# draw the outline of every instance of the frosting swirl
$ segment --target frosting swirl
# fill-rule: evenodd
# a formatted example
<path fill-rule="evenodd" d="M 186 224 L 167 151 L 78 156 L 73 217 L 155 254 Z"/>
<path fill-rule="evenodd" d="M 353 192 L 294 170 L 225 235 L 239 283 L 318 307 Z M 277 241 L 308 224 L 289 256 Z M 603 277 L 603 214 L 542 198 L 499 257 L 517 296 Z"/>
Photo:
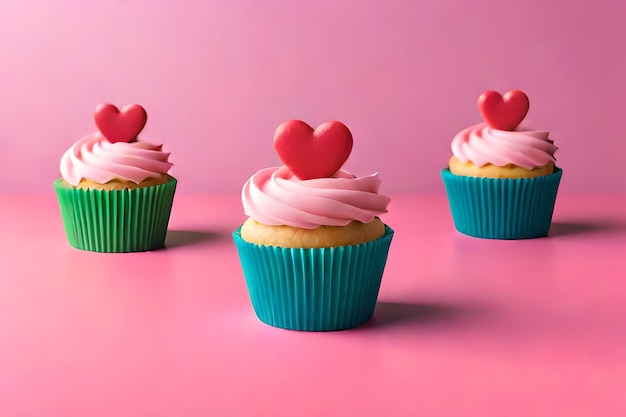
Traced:
<path fill-rule="evenodd" d="M 149 178 L 156 178 L 167 173 L 173 164 L 168 161 L 170 153 L 162 152 L 162 145 L 154 145 L 147 142 L 138 141 L 132 142 L 118 142 L 112 143 L 99 133 L 93 133 L 80 139 L 69 149 L 63 155 L 60 165 L 61 174 L 65 181 L 74 186 L 78 185 L 83 178 L 102 184 L 117 179 L 133 182 L 137 184 Z"/>
<path fill-rule="evenodd" d="M 341 169 L 331 177 L 305 180 L 300 180 L 285 166 L 262 169 L 252 176 L 245 184 L 242 191 L 242 200 L 245 214 L 266 225 L 284 225 L 307 229 L 312 229 L 322 226 L 344 226 L 355 220 L 365 223 L 372 221 L 377 216 L 387 212 L 389 197 L 377 194 L 381 183 L 377 173 L 363 177 L 357 177 Z"/>
<path fill-rule="evenodd" d="M 451 142 L 452 153 L 461 161 L 465 163 L 469 161 L 479 167 L 489 164 L 497 166 L 504 166 L 511 164 L 531 170 L 548 164 L 555 161 L 554 154 L 557 149 L 552 140 L 548 138 L 550 132 L 526 130 L 505 131 L 492 128 L 485 123 L 481 123 L 465 129 L 458 133 Z"/>

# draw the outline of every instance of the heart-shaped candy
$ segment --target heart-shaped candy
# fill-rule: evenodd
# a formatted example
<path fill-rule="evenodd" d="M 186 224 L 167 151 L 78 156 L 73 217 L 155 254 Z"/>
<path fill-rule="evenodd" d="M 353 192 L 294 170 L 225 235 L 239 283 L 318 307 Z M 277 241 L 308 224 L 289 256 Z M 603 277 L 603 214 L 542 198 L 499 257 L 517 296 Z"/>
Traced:
<path fill-rule="evenodd" d="M 503 130 L 514 130 L 522 121 L 526 115 L 529 109 L 529 100 L 526 94 L 520 90 L 512 90 L 501 96 L 497 91 L 486 91 L 479 97 L 478 102 L 479 110 L 483 118 L 488 125 L 496 129 Z"/>
<path fill-rule="evenodd" d="M 349 129 L 342 123 L 338 121 L 332 121 L 326 122 L 314 129 L 304 122 L 297 120 L 290 120 L 279 125 L 274 134 L 274 147 L 280 159 L 294 175 L 303 180 L 318 178 L 330 177 L 339 170 L 348 158 L 351 152 L 353 144 L 353 138 Z"/>
<path fill-rule="evenodd" d="M 145 110 L 142 106 L 135 104 L 124 107 L 121 111 L 115 106 L 111 104 L 104 103 L 97 106 L 94 116 L 95 122 L 102 135 L 111 142 L 129 142 L 137 137 L 145 125 L 147 120 L 147 114 Z"/>

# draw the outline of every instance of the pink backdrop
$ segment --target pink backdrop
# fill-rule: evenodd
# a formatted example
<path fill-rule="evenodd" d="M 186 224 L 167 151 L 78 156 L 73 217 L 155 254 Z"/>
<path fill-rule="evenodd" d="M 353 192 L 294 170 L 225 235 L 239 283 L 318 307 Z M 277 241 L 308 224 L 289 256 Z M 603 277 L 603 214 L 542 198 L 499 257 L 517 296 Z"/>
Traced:
<path fill-rule="evenodd" d="M 120 105 L 138 102 L 148 109 L 149 122 L 141 138 L 165 144 L 172 156 L 181 191 L 214 192 L 238 192 L 248 176 L 261 167 L 279 164 L 272 147 L 273 130 L 282 120 L 298 118 L 315 125 L 332 118 L 342 120 L 352 129 L 356 144 L 346 168 L 360 175 L 379 170 L 386 193 L 443 191 L 439 170 L 448 161 L 450 140 L 457 131 L 480 120 L 475 98 L 485 89 L 524 89 L 532 99 L 527 126 L 549 130 L 561 149 L 556 156 L 565 171 L 562 192 L 626 192 L 626 183 L 622 168 L 626 155 L 626 131 L 623 112 L 626 99 L 626 3 L 622 0 L 588 2 L 548 1 L 452 0 L 400 1 L 333 0 L 311 1 L 283 0 L 158 1 L 4 0 L 0 2 L 0 135 L 4 173 L 0 192 L 50 191 L 61 154 L 79 137 L 94 130 L 92 111 L 99 102 L 108 101 Z"/>

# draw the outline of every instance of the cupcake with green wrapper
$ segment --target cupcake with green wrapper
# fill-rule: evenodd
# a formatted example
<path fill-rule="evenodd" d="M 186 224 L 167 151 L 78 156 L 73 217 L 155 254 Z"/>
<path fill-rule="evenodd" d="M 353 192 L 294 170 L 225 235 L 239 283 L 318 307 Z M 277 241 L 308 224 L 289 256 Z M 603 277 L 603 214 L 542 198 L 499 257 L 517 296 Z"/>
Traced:
<path fill-rule="evenodd" d="M 279 125 L 274 136 L 274 147 L 283 165 L 259 170 L 247 181 L 242 190 L 242 201 L 245 214 L 249 217 L 233 234 L 253 308 L 259 320 L 275 327 L 307 331 L 329 331 L 351 328 L 366 322 L 373 314 L 394 231 L 378 217 L 386 212 L 390 198 L 379 193 L 381 182 L 377 174 L 359 177 L 340 169 L 351 153 L 353 142 L 352 134 L 345 125 L 337 121 L 325 122 L 315 130 L 302 121 L 292 120 Z"/>
<path fill-rule="evenodd" d="M 447 167 L 441 171 L 455 227 L 459 232 L 473 237 L 497 239 L 527 239 L 547 236 L 550 227 L 562 170 L 555 165 L 554 153 L 558 150 L 547 131 L 537 131 L 518 127 L 529 110 L 529 99 L 521 90 L 513 90 L 502 96 L 494 91 L 488 91 L 479 96 L 478 107 L 485 122 L 467 128 L 458 133 L 451 142 L 452 156 Z"/>
<path fill-rule="evenodd" d="M 75 248 L 89 251 L 118 253 L 147 251 L 163 248 L 177 182 L 168 172 L 172 165 L 169 161 L 169 153 L 163 152 L 162 146 L 139 140 L 138 136 L 147 121 L 147 114 L 144 108 L 138 105 L 125 106 L 121 111 L 111 104 L 101 104 L 96 109 L 94 118 L 99 131 L 79 139 L 64 153 L 60 164 L 61 178 L 55 180 L 54 184 L 68 241 Z"/>

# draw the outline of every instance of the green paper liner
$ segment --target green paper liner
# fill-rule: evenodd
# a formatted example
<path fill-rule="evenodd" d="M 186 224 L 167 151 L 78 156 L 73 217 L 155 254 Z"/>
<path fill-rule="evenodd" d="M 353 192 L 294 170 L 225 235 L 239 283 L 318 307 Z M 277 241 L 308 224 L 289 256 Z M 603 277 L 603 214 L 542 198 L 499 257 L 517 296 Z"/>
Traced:
<path fill-rule="evenodd" d="M 67 237 L 71 246 L 87 251 L 117 253 L 146 251 L 163 248 L 177 182 L 175 178 L 171 177 L 167 183 L 153 186 L 111 191 L 90 189 L 80 189 L 67 184 L 61 179 L 55 180 L 54 184 Z"/>
<path fill-rule="evenodd" d="M 252 304 L 257 317 L 264 323 L 281 328 L 305 331 L 329 331 L 346 329 L 358 326 L 368 320 L 374 312 L 382 277 L 394 231 L 385 224 L 385 235 L 373 241 L 361 244 L 328 248 L 310 249 L 288 248 L 253 244 L 242 240 L 239 228 L 232 233 L 239 255 Z"/>
<path fill-rule="evenodd" d="M 504 179 L 482 178 L 454 175 L 446 167 L 441 173 L 446 190 L 455 227 L 459 232 L 474 237 L 496 239 L 527 239 L 547 236 L 551 222 L 558 189 L 562 175 L 562 170 L 556 166 L 553 174 L 532 178 Z"/>

